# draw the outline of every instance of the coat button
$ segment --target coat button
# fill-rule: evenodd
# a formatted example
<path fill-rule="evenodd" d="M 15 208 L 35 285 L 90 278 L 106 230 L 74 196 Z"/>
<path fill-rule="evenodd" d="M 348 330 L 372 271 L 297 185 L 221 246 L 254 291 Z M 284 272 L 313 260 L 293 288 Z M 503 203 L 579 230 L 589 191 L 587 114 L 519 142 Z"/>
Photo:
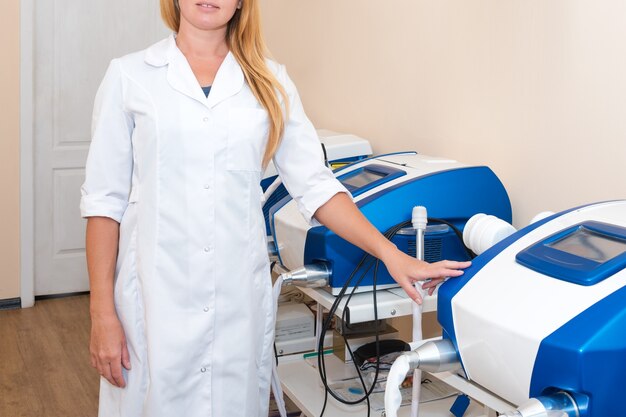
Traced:
<path fill-rule="evenodd" d="M 208 253 L 210 250 L 210 248 L 208 247 L 204 247 L 203 251 Z"/>
<path fill-rule="evenodd" d="M 206 306 L 203 310 L 204 312 L 208 312 L 209 310 L 208 306 L 207 308 Z"/>
<path fill-rule="evenodd" d="M 204 117 L 203 120 L 204 122 L 208 122 L 209 118 L 208 117 Z"/>
<path fill-rule="evenodd" d="M 203 367 L 199 370 L 203 373 L 207 372 L 206 371 L 206 368 L 204 367 Z"/>
<path fill-rule="evenodd" d="M 209 184 L 205 184 L 204 186 L 205 187 L 203 188 L 208 190 L 210 187 L 210 185 Z"/>

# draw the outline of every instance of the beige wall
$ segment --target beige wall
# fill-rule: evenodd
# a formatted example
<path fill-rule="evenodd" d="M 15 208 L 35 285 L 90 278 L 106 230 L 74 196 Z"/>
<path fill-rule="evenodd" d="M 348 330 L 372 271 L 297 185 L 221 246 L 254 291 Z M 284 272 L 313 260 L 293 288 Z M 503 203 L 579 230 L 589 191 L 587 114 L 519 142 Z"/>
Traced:
<path fill-rule="evenodd" d="M 2 41 L 3 61 L 0 67 L 0 188 L 2 195 L 2 201 L 0 205 L 0 218 L 2 222 L 0 244 L 0 299 L 19 297 L 20 288 L 19 277 L 19 139 L 19 66 L 20 59 L 19 48 L 19 1 L 9 1 L 4 5 L 3 12 L 0 16 L 0 37 Z"/>
<path fill-rule="evenodd" d="M 626 3 L 619 0 L 592 2 L 581 0 L 560 0 L 549 2 L 538 0 L 396 0 L 388 3 L 369 0 L 262 0 L 267 41 L 276 58 L 286 64 L 301 93 L 307 111 L 316 126 L 357 133 L 371 140 L 377 152 L 408 149 L 491 166 L 505 183 L 513 202 L 516 225 L 525 224 L 536 212 L 547 209 L 558 210 L 586 202 L 626 197 L 626 42 L 626 26 L 622 24 Z M 7 2 L 0 24 L 4 60 L 0 70 L 0 185 L 3 194 L 0 213 L 3 223 L 0 245 L 0 299 L 19 297 L 19 1 Z"/>
<path fill-rule="evenodd" d="M 377 152 L 412 149 L 427 154 L 451 157 L 468 163 L 489 165 L 503 180 L 513 203 L 515 225 L 525 225 L 532 216 L 542 210 L 559 210 L 587 202 L 626 197 L 626 40 L 625 1 L 544 0 L 398 0 L 381 2 L 370 0 L 262 0 L 266 37 L 275 58 L 285 64 L 299 89 L 307 111 L 315 126 L 356 133 L 371 140 Z"/>

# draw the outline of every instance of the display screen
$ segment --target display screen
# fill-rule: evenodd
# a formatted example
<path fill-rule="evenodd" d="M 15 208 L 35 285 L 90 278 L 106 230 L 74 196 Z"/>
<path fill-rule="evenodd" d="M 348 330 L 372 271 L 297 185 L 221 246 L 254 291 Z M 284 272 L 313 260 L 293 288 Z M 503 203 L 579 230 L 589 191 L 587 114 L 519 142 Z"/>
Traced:
<path fill-rule="evenodd" d="M 365 186 L 386 176 L 386 174 L 376 172 L 367 170 L 363 170 L 356 174 L 340 180 L 345 185 L 350 186 L 355 188 L 359 188 Z"/>
<path fill-rule="evenodd" d="M 626 240 L 614 238 L 582 227 L 576 231 L 548 245 L 549 247 L 584 258 L 594 261 L 602 263 L 612 259 L 626 251 Z"/>

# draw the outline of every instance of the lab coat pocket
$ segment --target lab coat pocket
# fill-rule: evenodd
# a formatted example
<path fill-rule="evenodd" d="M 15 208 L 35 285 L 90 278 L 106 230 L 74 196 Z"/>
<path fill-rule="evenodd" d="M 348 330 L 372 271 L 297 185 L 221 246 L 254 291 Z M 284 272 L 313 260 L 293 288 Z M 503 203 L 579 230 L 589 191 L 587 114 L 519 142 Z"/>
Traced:
<path fill-rule="evenodd" d="M 264 109 L 250 108 L 231 108 L 229 112 L 227 155 L 227 169 L 233 171 L 250 171 L 261 172 L 262 168 L 262 160 L 267 141 L 269 122 L 267 113 Z"/>

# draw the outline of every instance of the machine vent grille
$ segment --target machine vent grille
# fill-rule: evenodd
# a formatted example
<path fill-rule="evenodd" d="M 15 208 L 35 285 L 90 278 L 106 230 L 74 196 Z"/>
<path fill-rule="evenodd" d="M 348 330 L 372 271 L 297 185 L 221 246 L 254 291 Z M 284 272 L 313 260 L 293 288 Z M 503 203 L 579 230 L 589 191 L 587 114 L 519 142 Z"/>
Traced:
<path fill-rule="evenodd" d="M 283 183 L 276 188 L 276 189 L 269 197 L 263 206 L 263 212 L 265 221 L 266 229 L 268 235 L 270 234 L 270 230 L 269 223 L 270 222 L 269 213 L 272 206 L 282 199 L 288 195 L 288 193 Z"/>
<path fill-rule="evenodd" d="M 425 245 L 424 249 L 425 261 L 430 262 L 428 263 L 442 261 L 442 250 L 443 240 L 440 238 L 425 239 Z M 416 255 L 416 247 L 415 240 L 411 240 L 408 244 L 408 255 L 415 257 Z"/>

